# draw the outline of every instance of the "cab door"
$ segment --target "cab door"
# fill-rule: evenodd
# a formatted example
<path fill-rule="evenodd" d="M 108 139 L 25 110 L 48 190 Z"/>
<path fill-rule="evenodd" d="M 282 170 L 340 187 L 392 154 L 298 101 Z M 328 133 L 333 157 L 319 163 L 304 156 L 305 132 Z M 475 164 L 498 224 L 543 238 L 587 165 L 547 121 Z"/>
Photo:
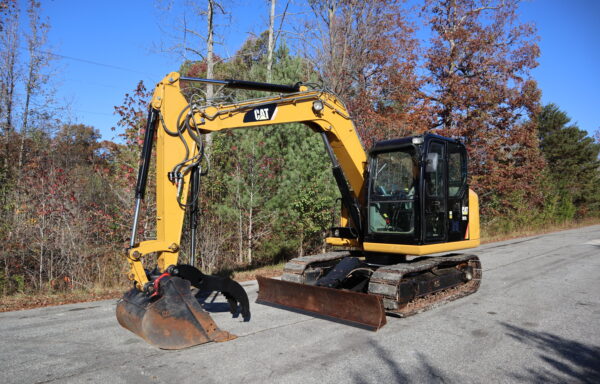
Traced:
<path fill-rule="evenodd" d="M 462 144 L 455 142 L 448 142 L 446 147 L 447 151 L 447 167 L 448 201 L 447 205 L 448 209 L 448 242 L 466 240 L 469 214 L 469 191 L 467 181 L 467 157 L 466 148 Z"/>
<path fill-rule="evenodd" d="M 427 150 L 425 154 L 423 186 L 423 208 L 424 216 L 423 225 L 424 243 L 435 243 L 447 241 L 447 203 L 446 146 L 444 141 L 432 139 L 427 144 Z"/>

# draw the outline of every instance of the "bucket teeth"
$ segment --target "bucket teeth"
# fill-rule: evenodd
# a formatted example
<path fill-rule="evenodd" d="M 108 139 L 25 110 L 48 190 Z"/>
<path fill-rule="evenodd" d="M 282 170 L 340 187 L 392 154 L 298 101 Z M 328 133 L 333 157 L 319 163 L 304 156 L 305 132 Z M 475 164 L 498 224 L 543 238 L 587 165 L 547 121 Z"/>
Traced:
<path fill-rule="evenodd" d="M 191 294 L 189 281 L 177 277 L 167 276 L 160 281 L 160 297 L 150 297 L 144 293 L 134 288 L 126 293 L 117 306 L 116 314 L 120 325 L 141 337 L 149 343 L 162 349 L 181 349 L 212 341 L 219 342 L 235 339 L 235 335 L 219 329 L 211 317 Z"/>

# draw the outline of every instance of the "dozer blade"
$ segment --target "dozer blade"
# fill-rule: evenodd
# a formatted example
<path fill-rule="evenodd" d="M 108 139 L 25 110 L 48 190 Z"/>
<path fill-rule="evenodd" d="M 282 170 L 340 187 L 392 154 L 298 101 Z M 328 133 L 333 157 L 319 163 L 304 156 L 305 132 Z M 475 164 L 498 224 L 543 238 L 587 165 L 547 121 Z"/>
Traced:
<path fill-rule="evenodd" d="M 143 338 L 149 343 L 162 349 L 181 349 L 211 341 L 220 342 L 235 339 L 236 336 L 225 331 L 220 330 L 209 315 L 191 294 L 189 281 L 177 277 L 167 276 L 160 281 L 160 296 L 150 297 L 144 293 L 134 288 L 126 293 L 118 303 L 116 312 L 119 323 L 125 328 Z"/>
<path fill-rule="evenodd" d="M 386 316 L 381 298 L 376 296 L 363 293 L 295 283 L 258 276 L 259 291 L 257 303 L 268 304 L 300 310 L 358 325 L 375 331 L 386 324 Z"/>

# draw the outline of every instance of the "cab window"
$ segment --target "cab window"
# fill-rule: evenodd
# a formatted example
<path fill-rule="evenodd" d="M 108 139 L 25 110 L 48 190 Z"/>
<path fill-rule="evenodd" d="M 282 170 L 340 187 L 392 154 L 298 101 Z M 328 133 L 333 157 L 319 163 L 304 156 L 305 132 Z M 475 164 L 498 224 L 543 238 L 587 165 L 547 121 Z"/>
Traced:
<path fill-rule="evenodd" d="M 419 169 L 418 162 L 415 156 L 415 149 L 411 146 L 394 151 L 376 154 L 372 159 L 370 188 L 369 193 L 369 233 L 380 233 L 414 235 L 415 219 L 415 200 L 417 196 Z"/>
<path fill-rule="evenodd" d="M 456 198 L 461 196 L 466 185 L 467 171 L 466 154 L 464 148 L 456 144 L 450 143 L 448 145 L 448 176 L 449 192 L 448 194 L 449 198 Z"/>
<path fill-rule="evenodd" d="M 372 187 L 372 196 L 381 197 L 387 197 L 412 198 L 414 194 L 416 175 L 415 174 L 413 156 L 407 152 L 388 152 L 377 155 L 375 162 Z"/>

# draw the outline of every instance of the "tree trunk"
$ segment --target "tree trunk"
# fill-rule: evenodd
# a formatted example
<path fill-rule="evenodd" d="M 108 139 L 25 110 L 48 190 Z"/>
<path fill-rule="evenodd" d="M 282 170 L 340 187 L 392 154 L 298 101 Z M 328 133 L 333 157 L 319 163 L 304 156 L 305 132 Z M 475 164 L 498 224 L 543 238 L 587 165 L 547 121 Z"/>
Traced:
<path fill-rule="evenodd" d="M 5 144 L 5 153 L 3 165 L 5 172 L 9 175 L 10 143 L 10 138 L 14 130 L 12 119 L 14 104 L 14 95 L 17 78 L 17 62 L 19 42 L 19 22 L 17 13 L 9 23 L 5 23 L 3 32 L 1 49 L 5 52 L 0 53 L 1 60 L 0 65 L 0 82 L 2 86 L 0 96 L 0 106 L 4 109 L 5 119 L 3 123 L 3 129 Z"/>
<path fill-rule="evenodd" d="M 50 253 L 49 268 L 49 279 L 50 283 L 52 281 L 54 277 L 53 270 L 53 257 L 54 251 L 53 249 Z"/>
<path fill-rule="evenodd" d="M 42 237 L 42 243 L 40 244 L 39 257 L 39 283 L 38 290 L 41 291 L 42 289 L 42 283 L 43 263 L 43 258 L 44 250 L 43 239 L 43 235 Z"/>
<path fill-rule="evenodd" d="M 301 257 L 304 256 L 304 246 L 303 248 L 304 240 L 304 230 L 302 227 L 302 229 L 300 232 L 300 238 L 299 255 L 297 256 Z"/>
<path fill-rule="evenodd" d="M 47 59 L 39 50 L 46 42 L 48 27 L 45 23 L 41 22 L 39 15 L 39 4 L 34 1 L 30 1 L 28 9 L 30 32 L 27 37 L 27 43 L 29 58 L 27 80 L 25 88 L 26 95 L 22 121 L 20 145 L 18 159 L 18 169 L 21 170 L 23 166 L 25 142 L 28 128 L 31 99 L 39 89 L 39 79 L 41 68 L 47 63 Z"/>
<path fill-rule="evenodd" d="M 2 296 L 6 296 L 7 292 L 9 278 L 9 274 L 8 261 L 6 257 L 2 258 L 4 262 L 4 272 L 3 276 L 4 282 L 2 285 L 3 293 L 2 291 Z"/>
<path fill-rule="evenodd" d="M 214 7 L 215 5 L 214 0 L 208 0 L 207 19 L 207 55 L 206 59 L 207 67 L 207 78 L 212 79 L 214 75 Z M 205 154 L 209 160 L 210 159 L 212 143 L 212 133 L 207 133 L 205 136 Z M 206 94 L 207 102 L 208 104 L 212 104 L 214 95 L 213 92 L 213 84 L 207 84 Z"/>
<path fill-rule="evenodd" d="M 238 179 L 236 183 L 236 194 L 238 213 L 238 262 L 240 265 L 243 264 L 244 259 L 243 248 L 243 236 L 244 238 L 243 229 L 243 216 L 241 194 L 241 184 L 242 180 L 240 167 L 238 162 L 236 169 Z"/>
<path fill-rule="evenodd" d="M 33 89 L 34 63 L 34 58 L 35 52 L 32 50 L 30 50 L 30 61 L 29 68 L 28 79 L 26 87 L 26 95 L 24 108 L 23 113 L 23 118 L 21 130 L 21 136 L 19 152 L 18 161 L 18 169 L 21 170 L 23 166 L 24 156 L 24 151 L 25 143 L 28 127 L 29 108 Z"/>
<path fill-rule="evenodd" d="M 249 207 L 248 226 L 248 230 L 247 234 L 248 236 L 248 240 L 247 261 L 248 265 L 252 265 L 253 253 L 253 198 L 254 193 L 251 188 L 250 195 Z"/>
<path fill-rule="evenodd" d="M 251 266 L 253 259 L 254 236 L 253 227 L 254 224 L 253 219 L 254 210 L 253 210 L 255 186 L 255 155 L 256 157 L 255 145 L 256 144 L 252 143 L 252 150 L 250 159 L 249 176 L 249 195 L 248 218 L 248 232 L 247 230 L 248 239 L 247 263 Z"/>
<path fill-rule="evenodd" d="M 334 27 L 335 29 L 335 12 L 336 10 L 335 5 L 332 1 L 328 6 L 327 16 L 329 39 L 329 55 L 330 65 L 335 68 L 336 64 L 334 61 L 337 56 L 337 52 L 335 48 L 336 41 Z M 336 93 L 340 91 L 337 87 L 337 81 L 333 81 L 334 77 L 335 76 L 331 76 L 330 79 L 331 84 L 329 84 Z M 343 68 L 338 68 L 339 70 L 343 70 Z"/>
<path fill-rule="evenodd" d="M 268 38 L 267 67 L 267 82 L 272 82 L 272 66 L 273 62 L 274 40 L 274 30 L 275 16 L 276 0 L 270 0 L 271 5 L 270 9 L 269 30 Z"/>

